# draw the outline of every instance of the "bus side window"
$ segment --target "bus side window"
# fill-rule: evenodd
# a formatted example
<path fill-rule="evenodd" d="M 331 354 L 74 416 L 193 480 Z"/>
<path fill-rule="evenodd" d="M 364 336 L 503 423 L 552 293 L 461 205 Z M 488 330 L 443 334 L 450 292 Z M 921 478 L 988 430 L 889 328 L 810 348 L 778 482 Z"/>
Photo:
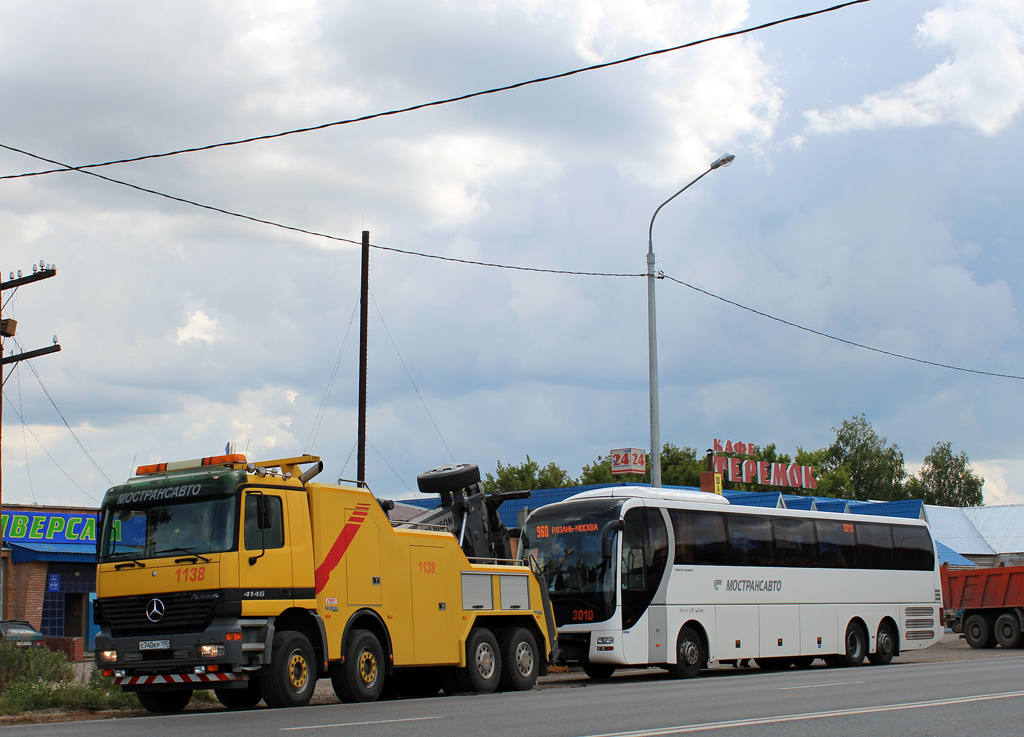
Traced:
<path fill-rule="evenodd" d="M 747 515 L 728 515 L 729 564 L 740 566 L 770 566 L 774 564 L 774 538 L 771 519 Z"/>
<path fill-rule="evenodd" d="M 847 523 L 836 521 L 815 520 L 815 525 L 818 541 L 818 565 L 822 567 L 845 568 L 857 568 L 857 546 L 852 523 Z"/>
<path fill-rule="evenodd" d="M 642 509 L 628 511 L 626 516 L 623 543 L 622 572 L 622 588 L 629 591 L 646 591 L 646 569 L 644 553 L 644 529 Z"/>
<path fill-rule="evenodd" d="M 893 569 L 893 539 L 892 530 L 890 525 L 857 523 L 855 526 L 858 549 L 859 567 L 871 569 L 884 570 Z"/>
<path fill-rule="evenodd" d="M 776 565 L 791 567 L 812 567 L 817 564 L 816 547 L 816 540 L 813 522 L 807 519 L 781 518 L 774 518 Z"/>
<path fill-rule="evenodd" d="M 895 568 L 905 570 L 934 570 L 934 555 L 932 541 L 926 528 L 906 525 L 893 525 L 894 540 Z"/>

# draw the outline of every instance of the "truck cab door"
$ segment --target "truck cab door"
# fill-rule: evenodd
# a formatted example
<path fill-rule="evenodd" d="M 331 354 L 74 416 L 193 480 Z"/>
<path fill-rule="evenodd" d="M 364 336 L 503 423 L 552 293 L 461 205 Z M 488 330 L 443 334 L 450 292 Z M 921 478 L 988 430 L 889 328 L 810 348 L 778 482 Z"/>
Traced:
<path fill-rule="evenodd" d="M 279 610 L 281 600 L 293 600 L 292 553 L 288 534 L 287 506 L 281 496 L 269 491 L 247 490 L 244 498 L 241 542 L 240 547 L 240 572 L 239 579 L 243 601 L 266 601 L 271 608 Z M 246 609 L 243 613 L 255 615 L 263 613 Z"/>

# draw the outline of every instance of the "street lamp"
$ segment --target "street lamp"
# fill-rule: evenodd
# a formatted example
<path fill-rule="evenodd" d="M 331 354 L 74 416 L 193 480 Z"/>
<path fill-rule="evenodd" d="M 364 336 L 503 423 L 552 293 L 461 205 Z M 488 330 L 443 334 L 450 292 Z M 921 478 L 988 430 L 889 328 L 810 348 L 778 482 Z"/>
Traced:
<path fill-rule="evenodd" d="M 709 168 L 658 206 L 651 219 L 649 230 L 649 244 L 647 256 L 648 297 L 649 355 L 650 428 L 651 487 L 661 487 L 660 428 L 658 383 L 655 294 L 655 256 L 653 250 L 653 229 L 654 221 L 661 209 L 675 198 L 713 170 L 727 166 L 736 158 L 733 154 L 725 154 L 714 161 Z"/>

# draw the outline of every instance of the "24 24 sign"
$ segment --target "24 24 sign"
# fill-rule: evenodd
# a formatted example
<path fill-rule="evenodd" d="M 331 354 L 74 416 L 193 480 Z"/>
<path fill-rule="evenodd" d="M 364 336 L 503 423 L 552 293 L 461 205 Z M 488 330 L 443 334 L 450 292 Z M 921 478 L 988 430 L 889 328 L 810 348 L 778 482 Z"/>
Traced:
<path fill-rule="evenodd" d="M 625 474 L 629 473 L 642 474 L 646 473 L 646 457 L 644 449 L 630 448 L 611 450 L 611 474 Z"/>

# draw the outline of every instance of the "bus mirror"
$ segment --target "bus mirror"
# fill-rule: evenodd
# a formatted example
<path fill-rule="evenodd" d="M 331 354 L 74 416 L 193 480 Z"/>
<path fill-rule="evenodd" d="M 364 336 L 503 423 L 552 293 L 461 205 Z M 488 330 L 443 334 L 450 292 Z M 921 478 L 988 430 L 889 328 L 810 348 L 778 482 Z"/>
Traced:
<path fill-rule="evenodd" d="M 614 532 L 624 530 L 624 522 L 620 519 L 616 519 L 608 522 L 604 527 L 602 532 L 601 549 L 603 559 L 611 559 L 614 555 Z"/>

